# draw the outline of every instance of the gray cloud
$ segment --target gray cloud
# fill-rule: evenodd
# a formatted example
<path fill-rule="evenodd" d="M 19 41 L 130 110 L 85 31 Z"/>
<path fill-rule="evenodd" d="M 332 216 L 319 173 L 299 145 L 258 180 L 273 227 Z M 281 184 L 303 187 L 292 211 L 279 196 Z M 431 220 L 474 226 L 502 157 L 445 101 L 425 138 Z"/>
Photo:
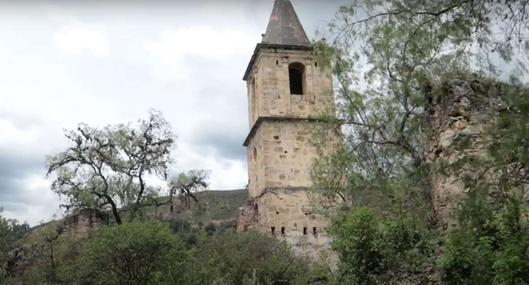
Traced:
<path fill-rule="evenodd" d="M 234 128 L 231 126 L 225 124 L 221 121 L 212 121 L 201 124 L 196 130 L 195 135 L 193 138 L 192 143 L 200 147 L 211 150 L 216 157 L 232 160 L 237 160 L 241 162 L 245 162 L 246 151 L 242 144 L 246 134 L 245 130 Z"/>
<path fill-rule="evenodd" d="M 44 177 L 45 169 L 44 158 L 37 156 L 30 156 L 19 151 L 13 151 L 9 152 L 0 150 L 0 206 L 10 218 L 17 218 L 23 221 L 26 220 L 34 224 L 43 218 L 27 216 L 31 207 L 39 207 L 49 205 L 49 197 L 51 193 L 45 193 L 50 188 L 31 185 L 31 180 L 37 177 Z M 52 213 L 55 209 L 49 209 Z"/>
<path fill-rule="evenodd" d="M 0 149 L 0 177 L 18 179 L 25 177 L 29 174 L 37 172 L 42 172 L 44 169 L 44 160 L 40 157 L 36 157 L 17 151 L 12 151 L 4 150 Z"/>

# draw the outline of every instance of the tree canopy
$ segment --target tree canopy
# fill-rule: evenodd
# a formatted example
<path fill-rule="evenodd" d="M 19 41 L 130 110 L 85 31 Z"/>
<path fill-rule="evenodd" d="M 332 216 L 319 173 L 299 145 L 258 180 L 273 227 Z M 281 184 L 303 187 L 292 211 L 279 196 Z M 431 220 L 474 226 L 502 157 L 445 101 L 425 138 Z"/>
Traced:
<path fill-rule="evenodd" d="M 338 120 L 328 120 L 343 129 L 344 141 L 343 147 L 332 155 L 318 158 L 312 173 L 317 189 L 331 199 L 339 198 L 343 207 L 335 214 L 333 227 L 334 247 L 341 257 L 340 268 L 344 278 L 360 284 L 376 282 L 427 282 L 527 284 L 529 268 L 521 260 L 527 260 L 527 238 L 523 237 L 528 228 L 526 190 L 528 182 L 526 156 L 528 125 L 525 113 L 529 100 L 528 88 L 529 14 L 529 1 L 451 0 L 444 1 L 354 0 L 339 11 L 331 26 L 328 43 L 316 43 L 322 60 L 332 66 L 338 105 Z M 482 156 L 468 155 L 434 169 L 427 159 L 427 143 L 431 134 L 431 109 L 440 93 L 445 92 L 443 85 L 452 80 L 477 82 L 476 92 L 488 94 L 482 107 L 490 119 L 483 123 L 480 143 L 466 147 L 481 148 Z M 461 201 L 455 214 L 459 227 L 445 229 L 432 211 L 432 175 L 436 174 L 452 173 L 461 179 L 466 195 Z M 417 239 L 413 247 L 401 247 L 393 238 L 394 233 Z M 420 266 L 411 261 L 421 260 Z"/>
<path fill-rule="evenodd" d="M 160 113 L 152 111 L 147 119 L 140 120 L 135 124 L 120 124 L 99 129 L 82 124 L 75 130 L 68 131 L 64 134 L 70 142 L 70 146 L 64 151 L 49 158 L 48 175 L 53 175 L 52 189 L 60 195 L 66 198 L 65 208 L 87 208 L 111 211 L 116 223 L 121 224 L 122 220 L 120 208 L 125 209 L 130 213 L 130 219 L 134 219 L 142 207 L 154 205 L 155 199 L 161 191 L 159 187 L 147 184 L 148 179 L 153 177 L 162 180 L 166 179 L 169 166 L 171 162 L 171 150 L 174 146 L 175 138 L 171 131 L 170 126 Z"/>

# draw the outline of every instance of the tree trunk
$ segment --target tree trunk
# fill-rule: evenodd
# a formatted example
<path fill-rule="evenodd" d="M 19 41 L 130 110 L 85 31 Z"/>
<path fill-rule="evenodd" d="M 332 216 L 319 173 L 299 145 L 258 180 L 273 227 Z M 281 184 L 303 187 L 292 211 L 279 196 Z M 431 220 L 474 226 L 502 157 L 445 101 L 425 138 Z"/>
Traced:
<path fill-rule="evenodd" d="M 113 200 L 108 196 L 106 197 L 108 201 L 111 206 L 113 215 L 117 224 L 120 225 L 122 224 L 121 216 L 120 215 L 117 207 Z"/>

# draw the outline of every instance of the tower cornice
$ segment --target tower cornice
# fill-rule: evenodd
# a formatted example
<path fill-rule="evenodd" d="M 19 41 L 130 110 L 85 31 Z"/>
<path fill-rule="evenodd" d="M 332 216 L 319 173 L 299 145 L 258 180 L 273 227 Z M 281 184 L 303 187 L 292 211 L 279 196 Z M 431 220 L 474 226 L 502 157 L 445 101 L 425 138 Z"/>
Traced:
<path fill-rule="evenodd" d="M 263 117 L 259 117 L 253 125 L 250 131 L 243 144 L 243 146 L 247 147 L 248 146 L 250 141 L 253 137 L 261 125 L 265 122 L 291 122 L 295 121 L 302 122 L 323 122 L 323 119 L 319 117 L 303 117 L 283 116 L 267 116 Z"/>
<path fill-rule="evenodd" d="M 262 49 L 266 49 L 278 51 L 279 50 L 293 50 L 310 51 L 314 50 L 312 46 L 304 46 L 284 45 L 275 44 L 257 43 L 256 47 L 244 74 L 243 79 L 246 82 L 251 72 L 256 60 L 259 53 Z"/>

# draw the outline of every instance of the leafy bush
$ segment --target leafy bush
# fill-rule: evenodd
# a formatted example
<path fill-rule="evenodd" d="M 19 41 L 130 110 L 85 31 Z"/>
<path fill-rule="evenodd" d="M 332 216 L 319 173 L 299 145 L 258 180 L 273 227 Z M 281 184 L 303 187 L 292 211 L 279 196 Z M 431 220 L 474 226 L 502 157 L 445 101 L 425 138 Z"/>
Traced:
<path fill-rule="evenodd" d="M 289 247 L 273 238 L 255 233 L 236 234 L 229 233 L 221 235 L 215 235 L 198 243 L 197 247 L 191 249 L 191 259 L 184 265 L 185 269 L 179 268 L 180 272 L 184 271 L 184 277 L 172 273 L 174 279 L 164 281 L 170 284 L 224 284 L 228 285 L 259 284 L 263 285 L 270 284 L 307 284 L 311 277 L 311 269 L 306 261 L 294 257 Z"/>
<path fill-rule="evenodd" d="M 452 284 L 529 284 L 529 222 L 527 218 L 527 213 L 522 212 L 518 199 L 513 199 L 502 205 L 496 200 L 487 199 L 483 196 L 469 195 L 464 204 L 464 208 L 471 213 L 481 213 L 481 215 L 467 215 L 463 216 L 458 227 L 453 229 L 449 232 L 446 246 L 440 263 L 443 270 L 445 280 Z"/>
<path fill-rule="evenodd" d="M 104 228 L 98 231 L 93 238 L 89 240 L 82 251 L 78 266 L 82 273 L 78 278 L 90 284 L 152 284 L 163 274 L 168 270 L 171 264 L 178 262 L 183 258 L 181 254 L 182 247 L 180 242 L 165 225 L 159 223 L 152 222 L 148 223 L 132 223 Z"/>
<path fill-rule="evenodd" d="M 331 228 L 331 233 L 334 237 L 332 247 L 338 254 L 340 258 L 339 267 L 340 271 L 339 284 L 390 284 L 394 282 L 422 283 L 427 279 L 433 266 L 435 241 L 430 232 L 409 218 L 377 218 L 371 209 L 365 208 L 357 208 L 336 220 Z"/>

